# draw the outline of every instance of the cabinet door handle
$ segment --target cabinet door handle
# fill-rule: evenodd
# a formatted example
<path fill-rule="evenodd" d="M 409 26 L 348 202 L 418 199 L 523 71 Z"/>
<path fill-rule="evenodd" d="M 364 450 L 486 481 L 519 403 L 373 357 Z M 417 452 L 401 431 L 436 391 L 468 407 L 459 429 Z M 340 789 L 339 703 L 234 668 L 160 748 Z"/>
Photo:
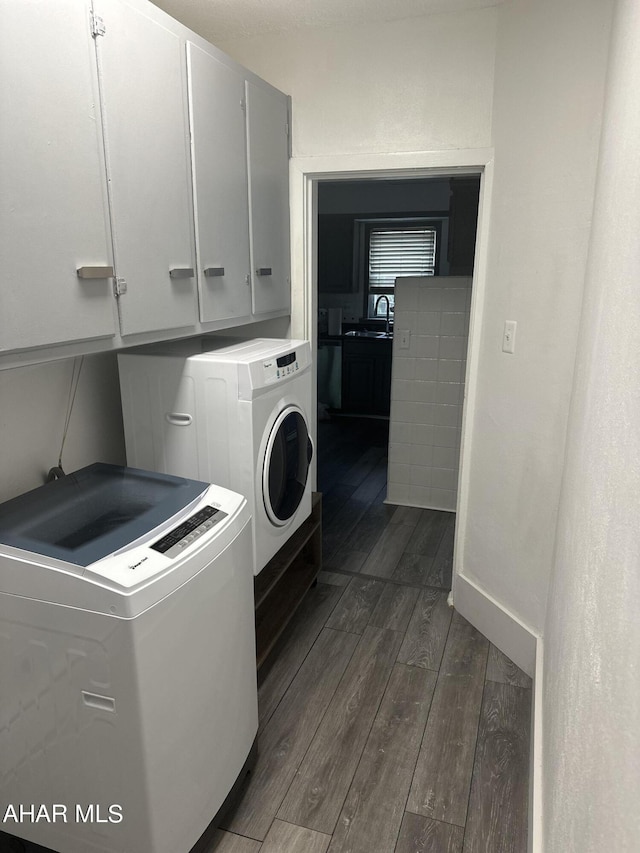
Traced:
<path fill-rule="evenodd" d="M 193 416 L 187 413 L 169 412 L 165 414 L 166 421 L 172 425 L 179 426 L 189 426 L 193 421 Z"/>
<path fill-rule="evenodd" d="M 225 267 L 210 267 L 205 269 L 204 268 L 204 273 L 205 277 L 220 277 L 225 275 Z"/>
<path fill-rule="evenodd" d="M 77 276 L 81 279 L 103 279 L 113 277 L 114 273 L 112 266 L 84 266 L 77 269 Z"/>
<path fill-rule="evenodd" d="M 190 278 L 194 277 L 194 268 L 173 268 L 169 270 L 169 274 L 172 279 L 181 279 Z"/>
<path fill-rule="evenodd" d="M 272 274 L 272 268 L 268 267 L 265 267 L 261 268 L 257 268 L 255 273 L 259 276 L 271 276 Z"/>

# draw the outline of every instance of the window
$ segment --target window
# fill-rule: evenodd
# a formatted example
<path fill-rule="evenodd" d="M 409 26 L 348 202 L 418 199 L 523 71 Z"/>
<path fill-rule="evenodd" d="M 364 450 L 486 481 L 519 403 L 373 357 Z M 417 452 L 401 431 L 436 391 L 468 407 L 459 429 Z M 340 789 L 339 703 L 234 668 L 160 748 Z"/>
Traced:
<path fill-rule="evenodd" d="M 395 279 L 400 276 L 426 276 L 435 274 L 440 227 L 440 221 L 403 221 L 368 224 L 368 266 L 366 291 L 367 297 L 366 313 L 369 318 L 385 318 L 387 311 L 386 299 L 380 300 L 380 296 L 387 295 L 391 308 L 393 308 Z"/>

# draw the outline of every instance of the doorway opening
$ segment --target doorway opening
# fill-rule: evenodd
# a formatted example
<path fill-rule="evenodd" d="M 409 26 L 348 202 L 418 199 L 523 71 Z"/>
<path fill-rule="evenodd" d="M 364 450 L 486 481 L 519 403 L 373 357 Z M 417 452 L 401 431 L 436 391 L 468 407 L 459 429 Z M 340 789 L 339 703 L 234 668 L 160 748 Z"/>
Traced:
<path fill-rule="evenodd" d="M 324 549 L 326 566 L 337 571 L 358 572 L 409 583 L 451 589 L 451 581 L 471 293 L 481 175 L 440 175 L 433 177 L 394 179 L 320 180 L 317 186 L 317 407 L 317 483 L 324 496 Z"/>

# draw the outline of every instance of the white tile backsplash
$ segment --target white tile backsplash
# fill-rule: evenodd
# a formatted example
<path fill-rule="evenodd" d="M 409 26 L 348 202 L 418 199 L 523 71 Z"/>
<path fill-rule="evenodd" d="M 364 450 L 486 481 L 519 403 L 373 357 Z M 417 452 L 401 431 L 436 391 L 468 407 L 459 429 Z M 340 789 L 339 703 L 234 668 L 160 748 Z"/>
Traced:
<path fill-rule="evenodd" d="M 456 510 L 462 410 L 466 364 L 471 279 L 460 277 L 431 277 L 420 279 L 410 278 L 398 280 L 395 293 L 395 328 L 411 330 L 409 349 L 399 349 L 399 339 L 394 337 L 388 487 L 387 499 L 392 502 L 445 510 Z"/>
<path fill-rule="evenodd" d="M 465 323 L 465 319 L 466 315 L 463 313 L 447 313 L 443 312 L 440 316 L 441 320 L 439 329 L 440 335 L 446 335 L 463 336 L 466 334 Z"/>
<path fill-rule="evenodd" d="M 459 463 L 459 448 L 441 447 L 434 447 L 432 449 L 432 463 L 435 468 L 449 468 L 457 471 Z"/>
<path fill-rule="evenodd" d="M 467 295 L 470 289 L 449 289 L 442 292 L 440 303 L 441 307 L 440 310 L 444 312 L 456 312 L 463 313 L 467 311 Z"/>
<path fill-rule="evenodd" d="M 438 388 L 441 383 L 434 381 L 423 381 L 415 380 L 411 383 L 413 390 L 413 399 L 417 402 L 431 403 L 437 401 Z"/>
<path fill-rule="evenodd" d="M 393 320 L 394 322 L 394 328 L 408 330 L 413 334 L 418 333 L 418 318 L 419 314 L 415 311 L 399 310 L 395 307 Z M 435 329 L 435 333 L 438 333 L 439 329 Z M 422 331 L 420 334 L 424 334 Z"/>
<path fill-rule="evenodd" d="M 435 470 L 429 465 L 413 465 L 411 472 L 411 484 L 419 486 L 431 486 L 432 472 Z"/>
<path fill-rule="evenodd" d="M 434 446 L 451 447 L 458 447 L 460 439 L 460 432 L 456 427 L 442 426 L 438 425 L 433 427 L 433 442 Z"/>
<path fill-rule="evenodd" d="M 434 445 L 434 428 L 432 424 L 421 424 L 406 425 L 410 427 L 410 442 L 414 445 Z"/>
<path fill-rule="evenodd" d="M 430 493 L 431 508 L 435 509 L 456 511 L 457 492 L 453 490 L 444 490 L 435 488 L 431 488 Z"/>
<path fill-rule="evenodd" d="M 451 382 L 436 382 L 436 397 L 435 402 L 446 404 L 459 404 L 461 401 L 461 383 Z"/>
<path fill-rule="evenodd" d="M 407 401 L 411 401 L 415 399 L 415 387 L 416 383 L 415 380 L 403 379 L 396 379 L 392 381 L 391 396 L 392 400 Z"/>
<path fill-rule="evenodd" d="M 463 379 L 463 364 L 461 360 L 450 360 L 442 358 L 438 360 L 438 364 L 437 379 L 442 382 L 455 382 L 460 383 Z"/>
<path fill-rule="evenodd" d="M 415 378 L 419 380 L 429 381 L 438 379 L 439 366 L 440 362 L 438 358 L 421 358 L 409 359 L 399 358 L 398 361 L 411 360 L 415 362 Z M 396 360 L 394 356 L 394 364 Z"/>
<path fill-rule="evenodd" d="M 392 421 L 390 423 L 390 443 L 404 443 L 408 444 L 412 443 L 412 438 L 414 425 L 408 422 Z"/>
<path fill-rule="evenodd" d="M 467 345 L 467 336 L 457 336 L 453 337 L 441 336 L 439 339 L 439 346 L 438 357 L 442 359 L 457 359 L 461 360 L 465 357 Z"/>
<path fill-rule="evenodd" d="M 434 424 L 440 426 L 457 427 L 459 423 L 460 407 L 457 405 L 451 405 L 435 404 L 434 420 Z"/>
<path fill-rule="evenodd" d="M 435 359 L 439 358 L 439 350 L 440 338 L 437 334 L 429 336 L 412 334 L 409 349 L 410 354 L 419 358 L 428 358 Z"/>
<path fill-rule="evenodd" d="M 432 467 L 429 469 L 431 474 L 431 480 L 430 484 L 433 488 L 437 488 L 445 490 L 455 490 L 457 483 L 457 470 Z"/>
<path fill-rule="evenodd" d="M 414 486 L 408 486 L 409 496 L 409 503 L 413 506 L 418 506 L 426 508 L 434 508 L 432 500 L 432 491 L 430 487 Z"/>
<path fill-rule="evenodd" d="M 429 444 L 419 445 L 409 445 L 411 453 L 408 461 L 417 467 L 430 467 L 433 463 L 433 457 L 434 447 Z"/>
<path fill-rule="evenodd" d="M 392 380 L 411 380 L 416 378 L 416 365 L 418 360 L 412 357 L 406 358 L 395 358 L 392 362 Z M 437 375 L 437 360 L 433 360 L 436 364 L 436 376 L 432 377 L 435 379 Z"/>
<path fill-rule="evenodd" d="M 402 464 L 412 464 L 414 457 L 414 449 L 412 445 L 408 444 L 403 444 L 389 443 L 389 461 L 393 463 Z M 433 447 L 429 449 L 433 452 Z"/>
<path fill-rule="evenodd" d="M 389 482 L 387 488 L 387 501 L 392 504 L 407 505 L 411 506 L 415 505 L 412 494 L 412 487 L 408 484 Z M 417 505 L 422 506 L 422 504 Z"/>
<path fill-rule="evenodd" d="M 437 311 L 431 312 L 418 312 L 415 316 L 415 325 L 417 333 L 421 335 L 436 335 L 441 333 L 441 319 L 443 315 Z"/>
<path fill-rule="evenodd" d="M 412 467 L 411 465 L 400 463 L 393 465 L 392 470 L 390 470 L 389 483 L 410 484 Z"/>
<path fill-rule="evenodd" d="M 407 423 L 416 423 L 418 419 L 418 411 L 417 406 L 421 404 L 407 401 L 393 400 L 393 390 L 392 392 L 392 407 L 395 413 L 395 416 L 399 421 Z"/>
<path fill-rule="evenodd" d="M 419 313 L 428 312 L 440 312 L 442 309 L 442 288 L 436 287 L 427 286 L 421 288 L 418 297 L 418 307 L 417 309 Z"/>

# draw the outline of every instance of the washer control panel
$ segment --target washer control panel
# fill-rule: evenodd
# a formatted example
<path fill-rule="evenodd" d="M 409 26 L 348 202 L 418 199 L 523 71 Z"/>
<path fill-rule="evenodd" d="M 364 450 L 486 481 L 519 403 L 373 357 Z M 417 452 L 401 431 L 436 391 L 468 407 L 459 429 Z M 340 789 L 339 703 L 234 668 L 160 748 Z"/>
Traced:
<path fill-rule="evenodd" d="M 184 549 L 222 520 L 227 517 L 227 513 L 207 505 L 179 525 L 152 545 L 150 547 L 154 550 L 170 558 L 175 557 L 183 553 Z"/>

